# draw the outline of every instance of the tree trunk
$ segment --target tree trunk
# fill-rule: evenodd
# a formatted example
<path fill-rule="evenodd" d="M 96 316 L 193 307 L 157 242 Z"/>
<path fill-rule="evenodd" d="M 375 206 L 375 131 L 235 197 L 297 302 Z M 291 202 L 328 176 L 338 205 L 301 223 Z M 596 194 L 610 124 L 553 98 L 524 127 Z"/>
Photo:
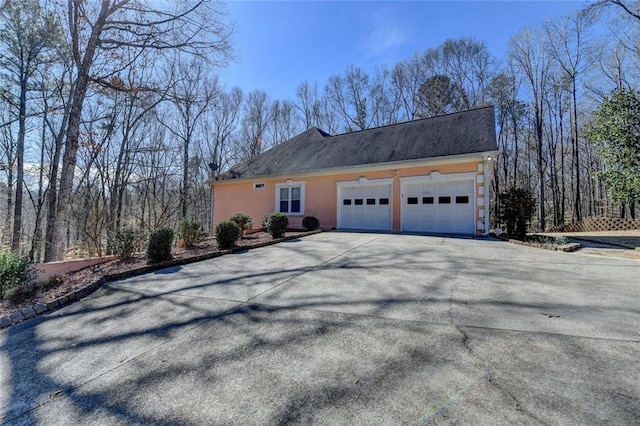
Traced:
<path fill-rule="evenodd" d="M 20 250 L 20 246 L 22 233 L 22 209 L 23 199 L 24 177 L 24 148 L 25 136 L 26 114 L 26 104 L 27 82 L 24 78 L 20 81 L 19 124 L 16 149 L 17 165 L 15 198 L 11 250 L 16 252 Z"/>
<path fill-rule="evenodd" d="M 6 211 L 6 215 L 5 222 L 3 227 L 2 244 L 10 243 L 11 235 L 12 220 L 13 200 L 13 168 L 10 160 L 9 162 L 7 173 L 7 192 Z"/>
<path fill-rule="evenodd" d="M 188 193 L 189 165 L 189 142 L 190 135 L 185 138 L 183 149 L 183 175 L 181 192 L 180 196 L 181 210 L 181 219 L 187 219 L 187 204 L 188 200 L 187 191 Z"/>
<path fill-rule="evenodd" d="M 572 80 L 572 96 L 573 106 L 572 104 L 573 121 L 574 155 L 575 179 L 575 189 L 574 212 L 575 222 L 580 222 L 582 219 L 581 191 L 580 176 L 579 143 L 577 117 L 577 105 L 576 84 L 575 77 Z"/>
<path fill-rule="evenodd" d="M 63 260 L 67 245 L 70 213 L 70 206 L 72 201 L 73 183 L 79 143 L 81 116 L 88 86 L 90 73 L 100 35 L 108 15 L 110 1 L 102 1 L 101 10 L 92 29 L 91 34 L 86 43 L 85 51 L 80 61 L 79 43 L 80 33 L 72 33 L 73 54 L 76 61 L 77 71 L 76 83 L 73 88 L 65 139 L 65 148 L 61 171 L 60 184 L 52 227 L 52 239 L 48 239 L 49 247 L 48 256 L 45 255 L 45 261 L 58 260 Z M 69 19 L 81 20 L 81 16 L 74 16 Z M 72 13 L 80 14 L 79 10 L 74 10 Z"/>
<path fill-rule="evenodd" d="M 537 139 L 537 157 L 538 179 L 539 190 L 538 191 L 539 198 L 538 203 L 539 203 L 538 214 L 538 227 L 539 231 L 544 231 L 546 227 L 545 212 L 545 178 L 543 155 L 543 125 L 540 108 L 536 108 L 535 114 Z"/>
<path fill-rule="evenodd" d="M 45 247 L 44 262 L 48 262 L 54 260 L 54 237 L 56 217 L 58 178 L 58 166 L 62 150 L 62 137 L 64 133 L 63 130 L 66 126 L 66 120 L 64 120 L 59 135 L 56 137 L 54 150 L 51 162 L 51 168 L 48 174 L 49 186 L 47 193 L 47 202 L 48 206 L 47 211 L 47 224 L 45 232 Z"/>
<path fill-rule="evenodd" d="M 43 100 L 44 104 L 43 113 L 43 121 L 41 137 L 40 164 L 38 183 L 38 191 L 37 200 L 35 204 L 36 214 L 34 230 L 31 248 L 29 252 L 29 259 L 33 262 L 39 263 L 41 259 L 42 241 L 43 234 L 42 229 L 42 221 L 44 201 L 43 202 L 44 192 L 43 188 L 44 184 L 44 163 L 45 159 L 46 123 L 48 111 L 48 105 L 46 95 Z"/>

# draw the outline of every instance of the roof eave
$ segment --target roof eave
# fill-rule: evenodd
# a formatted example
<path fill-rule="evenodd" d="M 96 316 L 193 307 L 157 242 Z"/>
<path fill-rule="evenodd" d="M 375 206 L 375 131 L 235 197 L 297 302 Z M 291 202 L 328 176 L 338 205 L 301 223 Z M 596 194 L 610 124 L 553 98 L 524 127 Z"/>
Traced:
<path fill-rule="evenodd" d="M 247 177 L 234 178 L 212 182 L 213 185 L 239 183 L 257 181 L 266 179 L 273 180 L 277 179 L 294 178 L 305 176 L 321 176 L 342 173 L 350 173 L 385 170 L 391 168 L 404 168 L 426 166 L 437 164 L 453 164 L 468 161 L 479 160 L 483 160 L 490 156 L 498 156 L 498 150 L 492 150 L 490 151 L 482 151 L 471 153 L 460 154 L 400 161 L 357 165 L 298 172 L 279 174 L 271 174 Z"/>

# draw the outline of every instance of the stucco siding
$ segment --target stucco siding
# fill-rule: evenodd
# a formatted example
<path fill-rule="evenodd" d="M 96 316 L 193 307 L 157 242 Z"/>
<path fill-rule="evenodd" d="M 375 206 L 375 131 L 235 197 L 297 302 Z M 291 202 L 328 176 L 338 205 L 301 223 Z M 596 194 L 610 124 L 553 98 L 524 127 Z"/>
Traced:
<path fill-rule="evenodd" d="M 459 163 L 437 164 L 414 167 L 392 167 L 382 170 L 348 172 L 302 176 L 288 176 L 276 178 L 216 182 L 213 186 L 213 219 L 214 225 L 238 212 L 246 213 L 254 219 L 254 227 L 259 227 L 262 215 L 276 210 L 275 189 L 277 183 L 284 183 L 288 180 L 305 183 L 303 215 L 289 215 L 290 227 L 300 228 L 303 216 L 314 216 L 318 218 L 323 229 L 334 229 L 337 224 L 337 183 L 355 181 L 364 178 L 368 180 L 393 178 L 393 204 L 393 231 L 401 230 L 401 192 L 400 177 L 424 176 L 436 172 L 446 179 L 446 174 L 459 173 L 475 173 L 476 177 L 474 181 L 476 186 L 475 194 L 476 200 L 475 214 L 479 233 L 485 230 L 479 226 L 484 222 L 484 215 L 488 204 L 485 199 L 488 195 L 488 191 L 485 187 L 485 169 L 482 159 L 474 161 L 467 161 Z M 265 183 L 262 189 L 254 189 L 255 183 Z"/>

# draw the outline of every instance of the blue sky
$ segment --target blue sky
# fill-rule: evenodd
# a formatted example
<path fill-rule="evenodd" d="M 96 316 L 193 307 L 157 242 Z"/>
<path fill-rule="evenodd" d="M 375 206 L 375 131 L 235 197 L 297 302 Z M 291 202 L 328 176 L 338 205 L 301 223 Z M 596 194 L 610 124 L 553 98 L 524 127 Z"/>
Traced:
<path fill-rule="evenodd" d="M 237 86 L 246 92 L 257 89 L 265 90 L 272 98 L 294 98 L 297 85 L 304 80 L 317 83 L 321 89 L 331 75 L 341 74 L 350 63 L 372 73 L 376 66 L 393 64 L 427 48 L 436 46 L 448 38 L 471 36 L 486 42 L 490 51 L 499 58 L 504 57 L 510 37 L 524 27 L 534 27 L 550 17 L 558 17 L 585 4 L 581 1 L 466 1 L 378 2 L 368 1 L 348 2 L 328 1 L 318 2 L 296 1 L 232 1 L 228 3 L 229 18 L 236 22 L 235 46 L 240 58 L 220 73 L 220 81 L 228 87 Z"/>

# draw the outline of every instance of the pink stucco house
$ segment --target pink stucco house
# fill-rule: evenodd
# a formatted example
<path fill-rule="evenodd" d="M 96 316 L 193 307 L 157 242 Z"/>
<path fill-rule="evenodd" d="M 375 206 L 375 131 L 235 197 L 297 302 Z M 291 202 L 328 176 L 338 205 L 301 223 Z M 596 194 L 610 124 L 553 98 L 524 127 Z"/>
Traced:
<path fill-rule="evenodd" d="M 472 110 L 332 136 L 316 128 L 312 128 L 246 162 L 234 167 L 212 183 L 213 197 L 213 226 L 239 212 L 249 214 L 257 224 L 264 214 L 276 211 L 288 213 L 291 228 L 299 228 L 304 216 L 316 216 L 323 229 L 337 229 L 431 233 L 484 234 L 488 233 L 488 189 L 497 152 L 494 109 L 490 106 Z"/>

